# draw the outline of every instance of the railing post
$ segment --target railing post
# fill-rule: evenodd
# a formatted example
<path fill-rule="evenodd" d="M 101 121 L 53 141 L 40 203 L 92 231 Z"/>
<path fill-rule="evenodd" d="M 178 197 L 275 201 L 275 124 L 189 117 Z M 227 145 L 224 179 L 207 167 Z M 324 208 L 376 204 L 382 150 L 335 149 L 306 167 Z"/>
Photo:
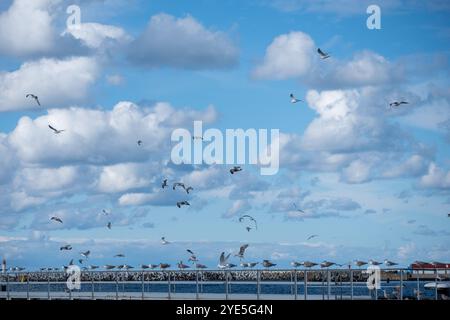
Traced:
<path fill-rule="evenodd" d="M 226 300 L 228 300 L 228 288 L 229 290 L 228 285 L 228 274 L 227 270 L 223 271 L 225 272 L 225 284 Z"/>
<path fill-rule="evenodd" d="M 92 273 L 91 274 L 91 300 L 94 300 L 94 290 L 95 292 L 94 283 L 94 279 Z"/>
<path fill-rule="evenodd" d="M 417 271 L 417 300 L 420 300 L 420 281 L 419 274 Z"/>
<path fill-rule="evenodd" d="M 30 300 L 30 296 L 29 291 L 30 287 L 29 289 L 29 273 L 27 273 L 27 300 Z"/>
<path fill-rule="evenodd" d="M 260 298 L 260 270 L 257 270 L 257 300 L 261 299 Z"/>
<path fill-rule="evenodd" d="M 47 299 L 50 300 L 50 277 L 48 277 L 47 282 L 48 282 L 47 289 Z"/>
<path fill-rule="evenodd" d="M 330 275 L 331 275 L 329 270 L 327 270 L 327 299 L 330 300 L 331 287 L 330 286 Z"/>
<path fill-rule="evenodd" d="M 142 297 L 141 297 L 143 301 L 144 299 L 144 290 L 145 292 L 144 283 L 144 277 L 145 275 L 143 270 L 142 273 Z"/>
<path fill-rule="evenodd" d="M 308 272 L 306 269 L 304 272 L 304 300 L 307 300 L 307 295 L 308 295 L 307 291 L 308 279 L 307 280 L 308 276 Z"/>
<path fill-rule="evenodd" d="M 116 277 L 115 275 L 116 285 L 116 300 L 118 300 L 119 282 L 118 284 L 118 272 L 115 273 Z"/>
<path fill-rule="evenodd" d="M 171 297 L 171 281 L 170 272 L 167 272 L 168 276 L 168 298 L 170 301 Z"/>
<path fill-rule="evenodd" d="M 197 269 L 196 272 L 196 299 L 199 300 L 199 273 Z"/>
<path fill-rule="evenodd" d="M 295 270 L 294 280 L 295 284 L 294 289 L 294 295 L 296 301 L 298 298 L 298 284 L 297 280 L 298 282 L 297 275 L 297 270 Z"/>
<path fill-rule="evenodd" d="M 353 282 L 353 270 L 350 270 L 350 278 L 351 294 L 351 300 L 353 300 L 354 293 Z"/>
<path fill-rule="evenodd" d="M 400 272 L 400 300 L 403 300 L 403 269 L 401 269 Z"/>
<path fill-rule="evenodd" d="M 6 273 L 7 293 L 7 300 L 10 300 L 10 293 L 9 278 L 9 273 Z"/>
<path fill-rule="evenodd" d="M 438 275 L 437 270 L 436 268 L 435 275 L 435 300 L 438 300 Z"/>

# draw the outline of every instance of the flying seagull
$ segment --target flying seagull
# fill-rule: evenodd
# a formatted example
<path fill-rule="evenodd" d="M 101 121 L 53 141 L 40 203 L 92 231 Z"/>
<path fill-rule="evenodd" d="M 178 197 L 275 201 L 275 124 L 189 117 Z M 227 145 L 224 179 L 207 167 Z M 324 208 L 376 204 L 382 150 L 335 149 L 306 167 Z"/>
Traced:
<path fill-rule="evenodd" d="M 107 223 L 107 228 L 110 229 L 111 229 L 112 225 L 112 223 L 110 222 Z"/>
<path fill-rule="evenodd" d="M 122 258 L 126 256 L 125 255 L 121 253 L 120 254 L 116 254 L 114 257 Z"/>
<path fill-rule="evenodd" d="M 198 262 L 198 260 L 196 256 L 192 250 L 188 249 L 186 251 L 191 255 L 189 259 L 187 260 L 190 262 L 195 263 L 193 262 Z"/>
<path fill-rule="evenodd" d="M 395 101 L 391 103 L 388 105 L 392 108 L 393 107 L 398 107 L 403 104 L 408 104 L 408 102 L 404 101 Z"/>
<path fill-rule="evenodd" d="M 307 241 L 312 239 L 316 237 L 317 237 L 319 236 L 315 234 L 310 236 L 307 238 Z"/>
<path fill-rule="evenodd" d="M 302 209 L 298 208 L 296 204 L 294 202 L 293 205 L 296 211 L 303 213 L 305 213 Z"/>
<path fill-rule="evenodd" d="M 321 58 L 322 59 L 326 59 L 330 57 L 330 55 L 329 54 L 324 52 L 319 48 L 318 47 L 317 51 Z"/>
<path fill-rule="evenodd" d="M 173 190 L 176 190 L 176 186 L 177 188 L 178 186 L 184 188 L 182 189 L 186 190 L 185 184 L 184 183 L 176 182 L 173 184 Z"/>
<path fill-rule="evenodd" d="M 191 190 L 192 192 L 193 188 L 194 187 L 189 187 L 185 189 L 188 195 L 190 192 Z"/>
<path fill-rule="evenodd" d="M 177 204 L 176 204 L 178 208 L 180 208 L 185 205 L 188 206 L 190 206 L 190 203 L 187 201 L 179 201 L 181 202 L 177 202 Z"/>
<path fill-rule="evenodd" d="M 50 220 L 57 221 L 55 222 L 63 223 L 63 221 L 59 218 L 55 216 L 53 218 L 52 216 Z"/>
<path fill-rule="evenodd" d="M 276 264 L 271 262 L 272 261 L 267 260 L 263 260 L 262 265 L 264 266 L 262 267 L 269 268 L 275 266 L 276 266 Z"/>
<path fill-rule="evenodd" d="M 50 125 L 47 126 L 52 130 L 54 130 L 52 131 L 56 134 L 59 134 L 65 131 L 66 130 L 58 130 L 53 127 Z"/>
<path fill-rule="evenodd" d="M 321 268 L 328 268 L 334 265 L 336 265 L 340 266 L 339 264 L 332 262 L 326 261 L 322 261 L 324 262 L 320 263 Z"/>
<path fill-rule="evenodd" d="M 105 215 L 109 215 L 110 214 L 107 210 L 103 209 L 102 211 Z"/>
<path fill-rule="evenodd" d="M 88 259 L 90 254 L 90 250 L 89 250 L 85 252 L 81 252 L 80 254 L 87 259 Z"/>
<path fill-rule="evenodd" d="M 164 179 L 162 185 L 161 185 L 163 189 L 166 187 L 168 187 L 168 182 L 167 184 L 168 179 Z"/>
<path fill-rule="evenodd" d="M 143 144 L 142 140 L 138 140 L 137 142 L 138 146 L 141 146 Z"/>
<path fill-rule="evenodd" d="M 241 222 L 241 223 L 246 219 L 248 219 L 253 222 L 256 230 L 258 229 L 257 227 L 257 223 L 256 219 L 249 215 L 244 215 L 239 218 L 239 222 Z M 246 227 L 247 231 L 250 231 L 252 228 L 249 226 Z"/>
<path fill-rule="evenodd" d="M 226 256 L 225 257 L 225 252 L 222 252 L 220 256 L 219 261 L 218 267 L 221 269 L 229 268 L 230 267 L 230 263 L 229 265 L 228 260 L 231 254 L 229 254 Z"/>
<path fill-rule="evenodd" d="M 37 96 L 33 94 L 28 94 L 27 93 L 26 98 L 30 98 L 29 97 L 35 100 L 38 105 L 41 106 L 38 96 Z"/>
<path fill-rule="evenodd" d="M 231 170 L 230 168 L 230 173 L 233 174 L 237 172 L 242 171 L 242 168 L 239 166 L 234 166 Z"/>
<path fill-rule="evenodd" d="M 161 237 L 161 242 L 163 245 L 167 245 L 171 243 L 164 238 L 166 237 Z"/>
<path fill-rule="evenodd" d="M 65 250 L 72 250 L 72 246 L 71 245 L 68 245 L 60 247 L 60 251 Z"/>
<path fill-rule="evenodd" d="M 245 250 L 248 248 L 249 244 L 245 244 L 241 246 L 238 253 L 234 255 L 240 258 L 241 259 L 243 259 L 244 258 Z"/>
<path fill-rule="evenodd" d="M 298 99 L 294 96 L 295 95 L 291 93 L 290 95 L 291 101 L 290 99 L 291 103 L 292 103 L 294 104 L 303 101 L 299 99 Z"/>

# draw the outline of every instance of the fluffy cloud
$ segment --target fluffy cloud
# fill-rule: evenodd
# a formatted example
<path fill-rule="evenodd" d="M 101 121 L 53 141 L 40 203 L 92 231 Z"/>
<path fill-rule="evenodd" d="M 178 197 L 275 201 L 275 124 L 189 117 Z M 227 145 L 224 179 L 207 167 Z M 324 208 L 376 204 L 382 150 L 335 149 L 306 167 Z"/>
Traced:
<path fill-rule="evenodd" d="M 9 9 L 0 15 L 0 43 L 3 43 L 0 47 L 0 53 L 21 56 L 26 55 L 47 53 L 54 48 L 55 35 L 52 26 L 52 18 L 50 14 L 47 10 L 49 6 L 57 1 L 51 0 L 38 0 L 34 1 L 20 0 L 15 0 Z"/>
<path fill-rule="evenodd" d="M 114 44 L 119 44 L 123 45 L 130 41 L 131 41 L 131 37 L 121 28 L 115 26 L 99 24 L 100 23 L 82 23 L 75 27 L 71 27 L 65 30 L 63 34 L 64 35 L 70 34 L 76 39 L 80 40 L 83 44 L 90 48 L 96 49 L 101 48 Z"/>
<path fill-rule="evenodd" d="M 450 171 L 446 171 L 437 166 L 435 163 L 431 163 L 428 168 L 428 173 L 421 177 L 420 184 L 423 187 L 429 188 L 446 189 L 450 189 Z"/>
<path fill-rule="evenodd" d="M 291 32 L 291 33 L 278 36 L 273 41 L 266 50 L 266 53 L 262 63 L 253 70 L 253 76 L 258 79 L 275 79 L 279 80 L 291 78 L 297 78 L 302 77 L 312 70 L 315 51 L 315 45 L 310 36 L 302 32 Z"/>
<path fill-rule="evenodd" d="M 96 59 L 84 57 L 75 57 L 63 60 L 49 59 L 42 59 L 37 61 L 24 63 L 18 70 L 12 72 L 0 73 L 0 111 L 7 111 L 31 109 L 39 109 L 35 101 L 24 96 L 29 93 L 35 94 L 39 97 L 41 105 L 46 108 L 55 107 L 61 107 L 84 101 L 89 92 L 89 88 L 94 82 L 98 75 L 99 69 Z"/>
<path fill-rule="evenodd" d="M 149 67 L 156 67 L 165 66 L 184 69 L 220 69 L 232 67 L 237 64 L 239 53 L 237 48 L 225 33 L 218 31 L 209 30 L 192 17 L 178 18 L 165 14 L 159 14 L 152 17 L 146 29 L 134 42 L 131 46 L 130 53 L 130 58 L 132 62 Z"/>
<path fill-rule="evenodd" d="M 224 213 L 223 217 L 226 218 L 231 218 L 237 215 L 240 215 L 245 213 L 251 210 L 252 207 L 247 199 L 240 199 L 234 201 L 229 209 Z"/>

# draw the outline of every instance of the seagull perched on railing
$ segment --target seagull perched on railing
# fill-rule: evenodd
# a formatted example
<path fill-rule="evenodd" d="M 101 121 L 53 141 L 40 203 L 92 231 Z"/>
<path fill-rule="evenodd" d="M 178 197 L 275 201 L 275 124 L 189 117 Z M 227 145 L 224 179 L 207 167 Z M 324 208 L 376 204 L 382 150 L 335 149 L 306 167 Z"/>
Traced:
<path fill-rule="evenodd" d="M 230 173 L 233 174 L 239 172 L 243 170 L 240 166 L 234 166 L 231 170 L 230 168 Z"/>
<path fill-rule="evenodd" d="M 293 267 L 296 268 L 297 268 L 303 265 L 301 262 L 293 261 L 289 264 Z"/>
<path fill-rule="evenodd" d="M 177 202 L 177 204 L 176 204 L 178 208 L 181 208 L 183 206 L 190 206 L 190 203 L 187 201 L 179 201 L 181 202 Z"/>
<path fill-rule="evenodd" d="M 60 251 L 65 250 L 72 250 L 72 246 L 71 245 L 68 245 L 60 247 Z"/>
<path fill-rule="evenodd" d="M 319 48 L 318 47 L 317 51 L 321 58 L 322 59 L 326 59 L 330 57 L 330 55 L 329 54 L 324 52 Z"/>
<path fill-rule="evenodd" d="M 50 220 L 57 221 L 55 222 L 63 223 L 62 219 L 61 219 L 58 217 L 54 216 L 53 218 L 52 216 Z"/>
<path fill-rule="evenodd" d="M 198 263 L 195 265 L 196 269 L 206 269 L 207 267 L 207 266 L 203 264 Z"/>
<path fill-rule="evenodd" d="M 269 268 L 275 266 L 276 266 L 276 264 L 271 262 L 272 261 L 267 260 L 263 260 L 262 264 L 264 268 Z"/>
<path fill-rule="evenodd" d="M 90 254 L 90 250 L 89 250 L 85 252 L 81 252 L 80 254 L 87 259 L 88 259 Z"/>
<path fill-rule="evenodd" d="M 291 93 L 290 95 L 291 101 L 290 99 L 291 103 L 292 103 L 294 104 L 303 101 L 299 99 L 298 99 L 294 96 L 295 95 Z"/>
<path fill-rule="evenodd" d="M 383 264 L 383 262 L 373 261 L 375 260 L 370 259 L 369 262 L 370 265 L 378 266 Z"/>
<path fill-rule="evenodd" d="M 245 244 L 241 246 L 238 253 L 236 254 L 235 255 L 235 256 L 241 258 L 239 259 L 243 259 L 244 258 L 245 250 L 248 248 L 249 244 Z"/>
<path fill-rule="evenodd" d="M 256 265 L 260 263 L 258 262 L 253 262 L 247 263 L 241 262 L 240 265 L 241 267 L 246 268 L 252 268 L 256 266 Z"/>
<path fill-rule="evenodd" d="M 164 270 L 168 268 L 170 268 L 170 264 L 164 263 L 160 263 L 159 266 L 160 269 Z"/>
<path fill-rule="evenodd" d="M 319 264 L 312 262 L 308 261 L 304 261 L 303 263 L 302 261 L 302 265 L 307 268 L 311 268 Z"/>
<path fill-rule="evenodd" d="M 27 93 L 26 98 L 30 98 L 29 97 L 35 100 L 36 102 L 39 106 L 41 105 L 39 100 L 38 96 L 37 96 L 33 94 L 28 94 Z"/>
<path fill-rule="evenodd" d="M 65 131 L 66 130 L 60 130 L 56 129 L 50 125 L 47 126 L 56 134 L 59 134 Z"/>
<path fill-rule="evenodd" d="M 367 262 L 357 260 L 354 262 L 356 266 L 360 267 L 364 265 L 367 265 Z"/>
<path fill-rule="evenodd" d="M 177 267 L 181 270 L 189 268 L 191 268 L 187 265 L 182 263 L 184 262 L 180 261 L 177 265 Z"/>
<path fill-rule="evenodd" d="M 94 270 L 99 268 L 99 266 L 94 265 L 90 265 L 89 264 L 88 269 Z"/>
<path fill-rule="evenodd" d="M 334 265 L 335 265 L 342 266 L 336 263 L 327 261 L 322 261 L 324 262 L 320 263 L 321 268 L 328 268 Z"/>
<path fill-rule="evenodd" d="M 142 269 L 148 269 L 150 266 L 149 265 L 141 264 L 140 267 Z"/>
<path fill-rule="evenodd" d="M 394 262 L 393 262 L 386 259 L 384 262 L 385 265 L 388 266 L 394 266 L 399 264 Z"/>

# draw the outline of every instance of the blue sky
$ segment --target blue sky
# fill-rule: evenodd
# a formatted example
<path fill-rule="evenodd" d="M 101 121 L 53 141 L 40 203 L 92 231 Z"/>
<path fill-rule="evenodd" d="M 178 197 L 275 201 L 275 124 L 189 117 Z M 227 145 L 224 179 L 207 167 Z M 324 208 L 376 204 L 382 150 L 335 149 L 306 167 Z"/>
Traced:
<path fill-rule="evenodd" d="M 381 30 L 369 30 L 366 25 L 368 1 L 253 0 L 249 1 L 119 1 L 13 0 L 0 3 L 0 256 L 6 257 L 10 264 L 31 267 L 63 264 L 90 248 L 92 264 L 114 263 L 113 254 L 126 252 L 128 264 L 187 261 L 186 248 L 195 250 L 203 263 L 215 267 L 220 251 L 235 252 L 242 243 L 250 243 L 247 260 L 271 259 L 283 267 L 293 260 L 330 260 L 342 263 L 355 259 L 394 260 L 406 265 L 415 260 L 449 261 L 450 164 L 449 5 L 444 1 L 377 1 L 381 9 Z M 258 167 L 247 165 L 237 176 L 229 176 L 229 165 L 178 166 L 170 164 L 171 132 L 177 128 L 192 130 L 194 120 L 203 120 L 205 127 L 222 129 L 281 129 L 280 172 L 275 176 L 260 176 Z M 179 209 L 174 204 L 187 195 L 159 188 L 164 177 L 194 186 L 190 207 Z M 73 3 L 81 8 L 81 29 L 66 29 L 67 7 Z M 258 230 L 247 231 L 237 218 L 246 213 L 258 219 Z M 393 100 L 409 100 L 409 104 L 393 111 L 387 108 Z M 322 62 L 315 53 L 318 46 L 333 56 Z M 50 132 L 48 124 L 67 130 L 58 137 Z M 28 92 L 39 96 L 42 107 L 24 97 Z M 292 92 L 305 102 L 291 105 L 288 95 Z M 59 252 L 59 246 L 72 243 L 73 252 Z M 50 222 L 50 216 L 60 216 L 65 222 L 61 225 Z M 174 242 L 169 246 L 159 245 L 161 235 Z M 305 210 L 306 215 L 297 215 L 293 203 Z M 320 235 L 312 240 L 306 240 L 311 233 Z M 104 208 L 111 212 L 110 216 L 101 215 Z M 110 220 L 113 226 L 110 231 L 105 226 Z M 140 139 L 144 142 L 141 148 L 135 142 Z"/>

